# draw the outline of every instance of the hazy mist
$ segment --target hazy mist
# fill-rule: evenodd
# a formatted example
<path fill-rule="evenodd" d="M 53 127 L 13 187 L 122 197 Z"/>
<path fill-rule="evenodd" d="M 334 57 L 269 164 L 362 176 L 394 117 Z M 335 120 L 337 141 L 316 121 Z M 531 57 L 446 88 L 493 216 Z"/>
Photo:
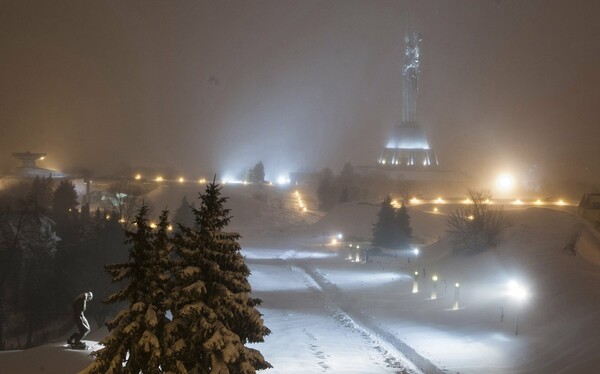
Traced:
<path fill-rule="evenodd" d="M 5 172 L 18 164 L 9 154 L 16 151 L 48 152 L 49 156 L 40 166 L 65 170 L 83 165 L 102 175 L 127 166 L 175 167 L 191 176 L 212 173 L 235 173 L 263 161 L 268 174 L 304 169 L 339 168 L 347 161 L 355 165 L 374 165 L 395 123 L 400 121 L 401 74 L 403 35 L 408 28 L 423 35 L 418 115 L 443 168 L 475 173 L 503 168 L 526 168 L 535 164 L 545 174 L 600 180 L 600 23 L 597 19 L 600 3 L 593 1 L 485 1 L 343 1 L 0 1 L 0 162 Z"/>

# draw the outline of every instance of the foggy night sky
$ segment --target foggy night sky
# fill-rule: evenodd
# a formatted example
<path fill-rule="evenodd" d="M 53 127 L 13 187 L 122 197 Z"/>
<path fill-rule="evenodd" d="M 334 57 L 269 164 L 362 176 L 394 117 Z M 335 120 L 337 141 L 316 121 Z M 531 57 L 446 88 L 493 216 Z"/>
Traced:
<path fill-rule="evenodd" d="M 417 112 L 443 168 L 476 172 L 484 168 L 522 168 L 535 163 L 546 173 L 568 171 L 570 175 L 600 180 L 600 3 L 596 1 L 479 0 L 411 1 L 0 1 L 0 165 L 5 172 L 18 165 L 9 153 L 28 150 L 50 154 L 39 166 L 67 170 L 81 165 L 101 174 L 114 171 L 124 165 L 174 167 L 192 176 L 245 170 L 262 160 L 268 173 L 330 167 L 337 173 L 346 161 L 356 165 L 374 165 L 401 115 L 401 73 L 403 38 L 408 13 L 410 29 L 423 35 L 421 75 Z"/>

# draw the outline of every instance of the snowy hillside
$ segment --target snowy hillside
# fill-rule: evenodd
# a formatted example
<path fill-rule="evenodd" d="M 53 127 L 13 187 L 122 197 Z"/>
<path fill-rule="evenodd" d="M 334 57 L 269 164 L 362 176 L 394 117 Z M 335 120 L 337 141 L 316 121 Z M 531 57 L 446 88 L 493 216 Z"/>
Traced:
<path fill-rule="evenodd" d="M 346 250 L 329 244 L 330 236 L 338 232 L 368 239 L 379 207 L 376 203 L 353 203 L 340 206 L 324 217 L 314 213 L 302 213 L 293 204 L 292 191 L 272 190 L 265 202 L 240 187 L 226 187 L 223 194 L 231 196 L 232 228 L 242 234 L 242 249 L 252 273 L 253 296 L 261 298 L 265 323 L 272 331 L 264 343 L 254 345 L 274 367 L 263 373 L 442 373 L 596 373 L 600 371 L 600 267 L 563 249 L 572 237 L 586 227 L 569 207 L 557 209 L 521 207 L 507 211 L 511 224 L 498 248 L 475 256 L 465 257 L 452 255 L 445 237 L 445 214 L 454 208 L 448 204 L 434 212 L 431 205 L 420 205 L 409 209 L 414 235 L 424 242 L 418 257 L 409 251 L 392 256 L 373 256 L 367 264 L 348 261 Z M 0 353 L 0 373 L 74 373 L 92 360 L 83 352 L 65 349 L 63 341 L 25 351 Z M 155 206 L 177 209 L 185 187 L 168 187 L 155 192 L 151 199 Z M 521 282 L 530 294 L 524 301 L 513 300 L 507 292 L 510 280 Z M 587 252 L 600 251 L 592 235 L 584 244 Z M 413 293 L 413 273 L 420 272 L 419 293 Z M 438 276 L 436 300 L 432 300 L 432 275 Z M 198 192 L 191 187 L 187 195 L 191 202 Z M 98 330 L 89 341 L 98 341 L 103 332 Z M 458 282 L 458 307 L 453 309 Z M 518 336 L 514 333 L 518 311 Z"/>

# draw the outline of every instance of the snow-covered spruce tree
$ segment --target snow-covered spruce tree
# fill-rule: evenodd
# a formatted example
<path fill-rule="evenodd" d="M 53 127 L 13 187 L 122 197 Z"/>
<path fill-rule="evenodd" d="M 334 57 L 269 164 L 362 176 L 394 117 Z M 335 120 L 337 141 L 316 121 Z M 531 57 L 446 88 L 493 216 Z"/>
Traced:
<path fill-rule="evenodd" d="M 166 298 L 168 294 L 170 275 L 170 240 L 168 236 L 168 212 L 163 210 L 156 229 L 150 228 L 147 218 L 148 208 L 144 205 L 139 211 L 135 220 L 135 231 L 126 231 L 130 262 L 104 266 L 112 276 L 115 283 L 124 280 L 129 282 L 124 288 L 108 297 L 106 303 L 124 301 L 128 302 L 128 308 L 119 312 L 113 320 L 106 323 L 111 333 L 100 342 L 105 347 L 93 354 L 97 358 L 81 373 L 163 373 L 165 355 L 164 334 L 166 307 Z"/>
<path fill-rule="evenodd" d="M 166 327 L 166 342 L 170 349 L 167 353 L 169 357 L 168 369 L 180 373 L 227 373 L 244 374 L 271 367 L 259 351 L 245 346 L 248 343 L 262 342 L 271 331 L 263 325 L 262 315 L 256 308 L 262 301 L 250 297 L 251 288 L 247 278 L 250 273 L 241 254 L 238 242 L 240 235 L 223 231 L 230 221 L 229 209 L 223 208 L 227 198 L 219 196 L 221 188 L 213 181 L 199 197 L 200 207 L 194 210 L 196 225 L 194 229 L 181 226 L 174 239 L 175 250 L 179 259 L 175 273 L 175 286 L 171 295 L 173 319 Z"/>

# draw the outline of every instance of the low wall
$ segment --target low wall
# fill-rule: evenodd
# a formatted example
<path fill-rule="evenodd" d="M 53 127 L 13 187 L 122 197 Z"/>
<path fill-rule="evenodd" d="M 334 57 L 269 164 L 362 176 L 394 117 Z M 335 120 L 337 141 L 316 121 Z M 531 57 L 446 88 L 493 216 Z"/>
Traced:
<path fill-rule="evenodd" d="M 575 245 L 575 249 L 577 254 L 581 255 L 584 259 L 597 265 L 600 265 L 600 234 L 591 224 L 587 223 L 583 227 L 581 232 Z"/>

